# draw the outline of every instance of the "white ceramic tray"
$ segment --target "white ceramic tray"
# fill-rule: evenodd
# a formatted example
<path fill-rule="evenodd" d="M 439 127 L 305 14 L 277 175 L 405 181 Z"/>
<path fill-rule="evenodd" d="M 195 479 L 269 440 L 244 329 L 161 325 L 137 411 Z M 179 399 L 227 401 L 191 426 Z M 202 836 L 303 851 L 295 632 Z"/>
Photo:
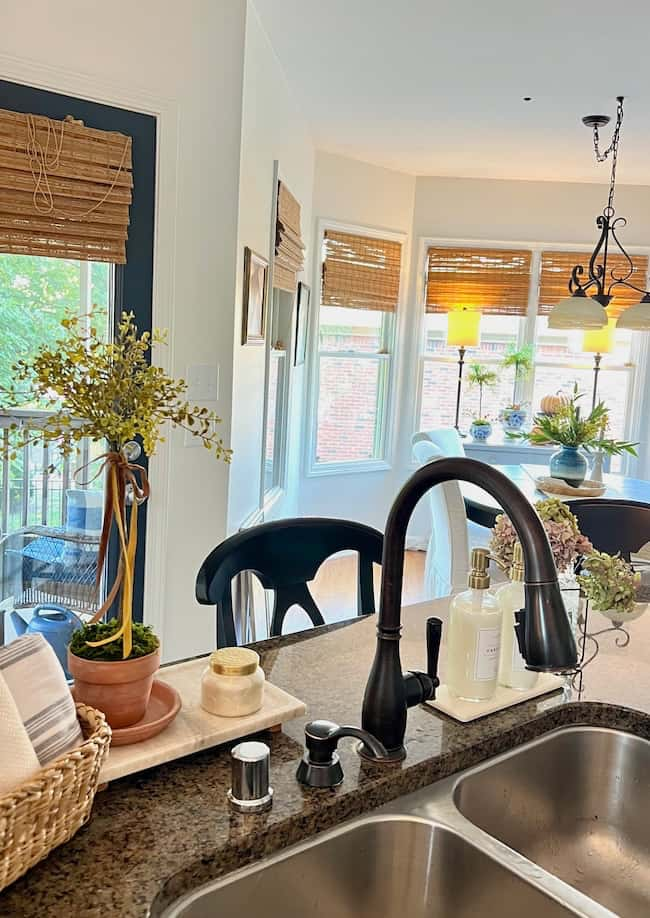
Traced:
<path fill-rule="evenodd" d="M 552 692 L 562 688 L 564 684 L 564 678 L 552 674 L 542 673 L 539 677 L 536 685 L 533 689 L 522 691 L 498 686 L 494 697 L 489 700 L 481 702 L 465 701 L 452 696 L 449 692 L 446 685 L 442 684 L 437 690 L 435 700 L 425 703 L 435 709 L 463 723 L 470 722 L 504 709 Z"/>
<path fill-rule="evenodd" d="M 207 663 L 207 657 L 162 668 L 157 675 L 157 679 L 169 683 L 180 693 L 182 706 L 174 721 L 160 734 L 140 743 L 111 748 L 100 775 L 101 783 L 108 782 L 228 741 L 280 725 L 304 714 L 307 710 L 304 703 L 271 683 L 266 682 L 263 707 L 257 712 L 243 717 L 220 717 L 207 713 L 200 705 L 200 687 L 201 675 Z"/>

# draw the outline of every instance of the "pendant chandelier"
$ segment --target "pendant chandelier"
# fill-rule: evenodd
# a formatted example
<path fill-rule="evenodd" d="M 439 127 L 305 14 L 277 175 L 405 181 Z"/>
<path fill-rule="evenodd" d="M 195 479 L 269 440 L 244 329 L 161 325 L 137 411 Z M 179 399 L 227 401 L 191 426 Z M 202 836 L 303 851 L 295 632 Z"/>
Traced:
<path fill-rule="evenodd" d="M 650 292 L 637 286 L 630 281 L 634 268 L 633 262 L 617 237 L 618 231 L 627 224 L 626 218 L 615 216 L 614 200 L 616 175 L 621 126 L 623 118 L 623 96 L 618 96 L 616 122 L 611 143 L 606 150 L 601 151 L 599 130 L 611 121 L 608 115 L 590 115 L 583 118 L 583 123 L 593 131 L 594 149 L 597 162 L 604 162 L 611 154 L 611 174 L 608 201 L 596 222 L 600 235 L 586 268 L 582 265 L 574 265 L 568 285 L 570 295 L 558 303 L 549 313 L 548 324 L 551 329 L 601 329 L 607 325 L 608 319 L 606 308 L 622 287 L 639 292 L 640 302 L 624 310 L 617 321 L 617 328 L 640 330 L 650 330 Z M 610 267 L 608 261 L 614 251 L 624 256 L 624 267 Z"/>

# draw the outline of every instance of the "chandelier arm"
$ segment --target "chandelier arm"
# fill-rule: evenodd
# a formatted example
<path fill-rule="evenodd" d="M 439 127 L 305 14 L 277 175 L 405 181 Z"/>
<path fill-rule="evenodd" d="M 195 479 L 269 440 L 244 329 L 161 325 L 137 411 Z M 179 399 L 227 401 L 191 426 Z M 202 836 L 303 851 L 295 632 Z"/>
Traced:
<path fill-rule="evenodd" d="M 626 218 L 620 217 L 611 222 L 610 229 L 611 236 L 619 250 L 626 260 L 628 268 L 627 272 L 623 276 L 619 276 L 616 272 L 616 267 L 612 267 L 610 274 L 614 282 L 627 282 L 634 271 L 634 265 L 632 260 L 625 248 L 617 236 L 617 226 L 626 226 L 627 222 Z"/>
<path fill-rule="evenodd" d="M 644 289 L 626 280 L 621 280 L 615 279 L 613 283 L 609 286 L 610 296 L 611 294 L 611 290 L 618 286 L 624 286 L 630 289 L 632 289 L 646 296 L 650 296 L 650 291 Z"/>
<path fill-rule="evenodd" d="M 580 265 L 575 265 L 572 270 L 569 282 L 569 291 L 571 295 L 586 295 L 589 288 L 593 286 L 594 282 L 591 278 L 585 282 L 581 282 L 581 277 L 585 272 L 584 266 Z"/>
<path fill-rule="evenodd" d="M 604 292 L 604 284 L 606 271 L 607 255 L 606 245 L 610 229 L 610 225 L 608 216 L 604 214 L 597 218 L 596 223 L 601 232 L 600 237 L 591 255 L 589 262 L 589 276 L 592 283 L 596 285 L 598 296 L 602 296 Z M 604 246 L 605 250 L 603 265 L 598 264 L 597 260 Z"/>

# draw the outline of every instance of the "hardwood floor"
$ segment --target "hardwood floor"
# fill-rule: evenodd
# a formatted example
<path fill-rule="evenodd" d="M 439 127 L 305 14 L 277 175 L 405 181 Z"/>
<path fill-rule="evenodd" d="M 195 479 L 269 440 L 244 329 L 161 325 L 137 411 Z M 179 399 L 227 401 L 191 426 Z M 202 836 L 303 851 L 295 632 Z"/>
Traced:
<path fill-rule="evenodd" d="M 319 608 L 328 624 L 356 616 L 357 561 L 355 556 L 333 557 L 322 565 L 315 579 L 310 585 L 310 589 Z M 425 552 L 407 551 L 405 556 L 403 601 L 404 605 L 420 602 L 426 598 L 424 590 L 424 580 Z M 256 581 L 255 586 L 255 614 L 258 640 L 268 635 L 265 612 L 264 592 Z M 295 608 L 290 610 L 286 618 L 283 633 L 290 633 L 302 630 L 311 626 L 311 622 L 302 610 Z M 382 570 L 375 564 L 374 569 L 375 595 L 377 603 Z"/>

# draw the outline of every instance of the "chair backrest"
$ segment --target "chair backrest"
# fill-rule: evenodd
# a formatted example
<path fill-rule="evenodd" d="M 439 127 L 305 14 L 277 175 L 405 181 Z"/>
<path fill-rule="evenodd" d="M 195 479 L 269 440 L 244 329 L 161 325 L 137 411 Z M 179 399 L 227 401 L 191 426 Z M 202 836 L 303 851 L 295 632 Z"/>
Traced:
<path fill-rule="evenodd" d="M 442 455 L 449 457 L 461 457 L 465 456 L 465 452 L 463 444 L 457 429 L 452 427 L 450 428 L 438 428 L 426 431 L 420 431 L 414 434 L 412 438 L 412 444 L 414 445 L 419 442 L 428 441 L 434 444 L 441 451 Z"/>
<path fill-rule="evenodd" d="M 297 605 L 304 609 L 314 625 L 324 625 L 324 620 L 306 584 L 313 580 L 321 564 L 329 557 L 341 551 L 356 551 L 359 557 L 357 607 L 358 614 L 371 614 L 375 612 L 372 563 L 381 563 L 384 536 L 379 531 L 357 522 L 324 518 L 300 518 L 280 520 L 262 524 L 240 532 L 225 540 L 212 551 L 202 564 L 196 579 L 196 597 L 199 603 L 217 606 L 217 646 L 231 646 L 237 643 L 232 606 L 231 585 L 233 578 L 244 571 L 255 572 L 264 588 L 274 591 L 274 603 L 271 627 L 271 636 L 281 635 L 283 621 L 290 606 Z"/>
<path fill-rule="evenodd" d="M 433 598 L 440 597 L 465 588 L 467 573 L 469 566 L 469 543 L 465 505 L 459 483 L 455 481 L 449 481 L 431 488 L 428 493 L 432 522 L 431 534 L 428 547 L 425 576 L 427 594 Z M 442 450 L 428 439 L 421 439 L 413 444 L 413 456 L 418 463 L 423 464 L 445 457 Z"/>
<path fill-rule="evenodd" d="M 614 500 L 598 498 L 566 501 L 568 506 L 577 518 L 581 532 L 588 537 L 596 549 L 613 555 L 619 552 L 629 562 L 631 554 L 636 553 L 650 541 L 650 505 L 632 500 Z"/>

